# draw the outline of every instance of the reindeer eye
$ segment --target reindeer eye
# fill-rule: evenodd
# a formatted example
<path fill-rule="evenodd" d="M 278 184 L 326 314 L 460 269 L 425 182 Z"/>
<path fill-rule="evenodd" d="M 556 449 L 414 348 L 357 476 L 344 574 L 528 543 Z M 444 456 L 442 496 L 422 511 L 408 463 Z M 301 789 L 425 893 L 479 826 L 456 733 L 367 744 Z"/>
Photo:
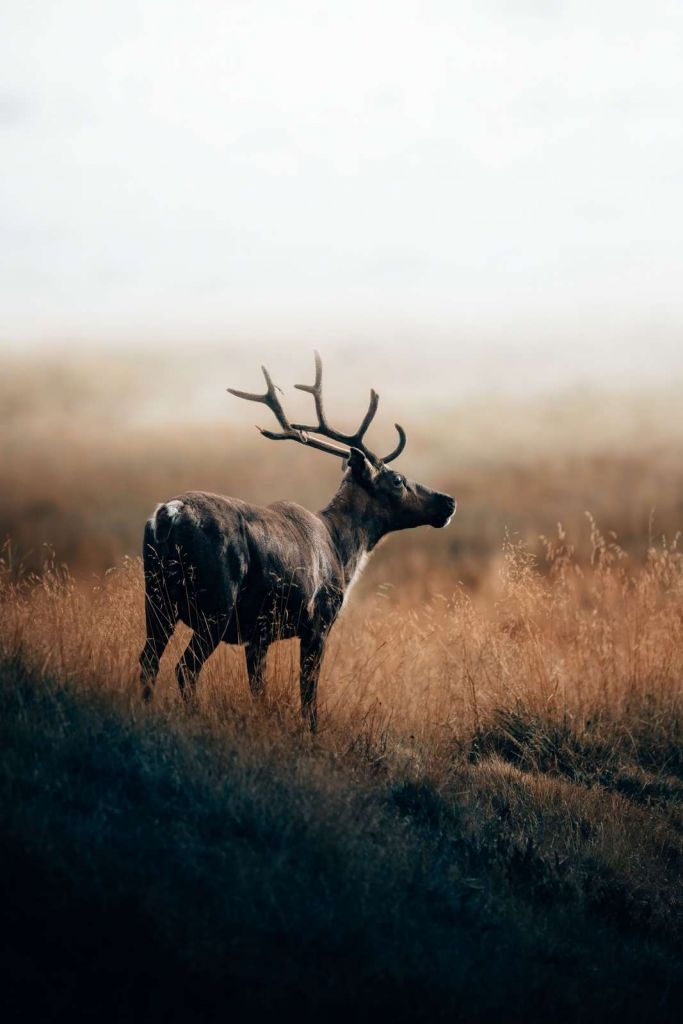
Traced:
<path fill-rule="evenodd" d="M 393 486 L 397 487 L 402 487 L 405 482 L 405 478 L 398 474 L 393 474 L 392 481 Z"/>

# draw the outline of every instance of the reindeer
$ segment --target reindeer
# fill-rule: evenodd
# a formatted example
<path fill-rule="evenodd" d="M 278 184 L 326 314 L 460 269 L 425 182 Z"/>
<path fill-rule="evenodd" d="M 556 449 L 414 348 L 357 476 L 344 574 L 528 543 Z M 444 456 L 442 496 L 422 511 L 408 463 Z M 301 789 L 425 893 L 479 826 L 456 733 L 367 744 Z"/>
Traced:
<path fill-rule="evenodd" d="M 268 406 L 281 428 L 279 432 L 257 428 L 268 440 L 289 440 L 342 459 L 345 471 L 340 487 L 327 506 L 316 514 L 285 500 L 261 508 L 236 498 L 190 490 L 158 506 L 145 527 L 143 553 L 145 584 L 146 641 L 140 658 L 143 698 L 150 701 L 161 657 L 179 619 L 194 630 L 175 671 L 182 698 L 192 705 L 196 698 L 196 681 L 203 664 L 220 642 L 245 646 L 250 691 L 256 700 L 264 694 L 266 652 L 274 639 L 300 638 L 300 692 L 302 717 L 313 732 L 317 726 L 316 693 L 325 641 L 370 553 L 387 533 L 424 525 L 446 527 L 457 509 L 453 497 L 427 488 L 388 468 L 406 446 L 406 433 L 397 423 L 398 444 L 390 454 L 380 459 L 364 444 L 364 437 L 377 411 L 379 395 L 371 389 L 369 407 L 356 433 L 344 434 L 328 425 L 323 404 L 321 358 L 315 353 L 315 383 L 295 386 L 313 396 L 318 423 L 311 425 L 289 423 L 268 370 L 262 367 L 267 389 L 263 395 L 228 389 L 236 397 Z"/>

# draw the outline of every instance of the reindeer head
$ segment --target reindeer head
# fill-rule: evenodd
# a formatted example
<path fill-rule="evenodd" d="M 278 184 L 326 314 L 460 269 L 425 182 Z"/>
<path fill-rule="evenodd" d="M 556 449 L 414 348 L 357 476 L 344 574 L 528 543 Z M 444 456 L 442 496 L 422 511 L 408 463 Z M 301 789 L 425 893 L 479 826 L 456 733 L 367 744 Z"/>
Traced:
<path fill-rule="evenodd" d="M 373 464 L 357 447 L 350 450 L 346 480 L 360 487 L 367 496 L 364 512 L 377 520 L 382 534 L 424 525 L 440 528 L 447 526 L 456 510 L 456 500 L 449 495 L 431 489 L 424 485 L 408 479 L 403 475 L 387 467 L 385 463 Z"/>
<path fill-rule="evenodd" d="M 289 422 L 277 395 L 277 390 L 266 368 L 262 367 L 267 386 L 265 394 L 248 393 L 229 388 L 229 392 L 239 398 L 264 404 L 270 408 L 282 428 L 281 433 L 258 428 L 265 437 L 274 440 L 292 440 L 343 459 L 346 467 L 345 483 L 363 491 L 363 514 L 376 522 L 379 530 L 383 533 L 425 525 L 440 527 L 447 526 L 456 510 L 456 499 L 405 478 L 387 466 L 405 450 L 406 434 L 400 424 L 395 424 L 399 439 L 396 448 L 381 459 L 364 444 L 364 437 L 377 411 L 379 395 L 371 389 L 369 407 L 357 431 L 353 434 L 344 434 L 330 427 L 325 416 L 322 392 L 322 361 L 317 350 L 315 356 L 316 377 L 312 385 L 294 385 L 298 389 L 313 394 L 318 423 L 310 425 Z"/>

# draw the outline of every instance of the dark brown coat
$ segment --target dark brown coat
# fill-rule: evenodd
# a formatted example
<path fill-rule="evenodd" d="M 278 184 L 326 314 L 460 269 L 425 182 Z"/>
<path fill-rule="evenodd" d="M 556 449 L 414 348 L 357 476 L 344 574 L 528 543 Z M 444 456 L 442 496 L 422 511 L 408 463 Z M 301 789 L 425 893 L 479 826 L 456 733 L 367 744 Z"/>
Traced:
<path fill-rule="evenodd" d="M 387 533 L 421 525 L 446 526 L 456 509 L 454 498 L 405 479 L 378 460 L 371 461 L 365 453 L 353 447 L 341 486 L 327 507 L 315 514 L 291 502 L 277 502 L 263 509 L 234 498 L 196 491 L 184 493 L 161 505 L 146 524 L 143 550 L 146 590 L 147 641 L 140 657 L 144 697 L 150 699 L 161 656 L 179 619 L 195 631 L 175 671 L 183 697 L 193 699 L 196 679 L 204 662 L 220 642 L 245 645 L 250 687 L 255 698 L 263 693 L 266 651 L 272 640 L 299 637 L 301 642 L 301 712 L 313 731 L 317 727 L 316 690 L 325 639 L 367 555 Z"/>

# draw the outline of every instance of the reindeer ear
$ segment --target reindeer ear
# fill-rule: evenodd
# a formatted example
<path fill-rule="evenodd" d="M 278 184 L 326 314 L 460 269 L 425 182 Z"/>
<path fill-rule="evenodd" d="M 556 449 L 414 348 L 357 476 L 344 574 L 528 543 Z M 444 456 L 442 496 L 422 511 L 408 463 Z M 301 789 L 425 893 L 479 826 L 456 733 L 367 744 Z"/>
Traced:
<path fill-rule="evenodd" d="M 361 484 L 367 484 L 371 482 L 375 472 L 370 462 L 360 450 L 352 447 L 347 460 L 347 464 L 351 471 L 354 478 Z"/>

